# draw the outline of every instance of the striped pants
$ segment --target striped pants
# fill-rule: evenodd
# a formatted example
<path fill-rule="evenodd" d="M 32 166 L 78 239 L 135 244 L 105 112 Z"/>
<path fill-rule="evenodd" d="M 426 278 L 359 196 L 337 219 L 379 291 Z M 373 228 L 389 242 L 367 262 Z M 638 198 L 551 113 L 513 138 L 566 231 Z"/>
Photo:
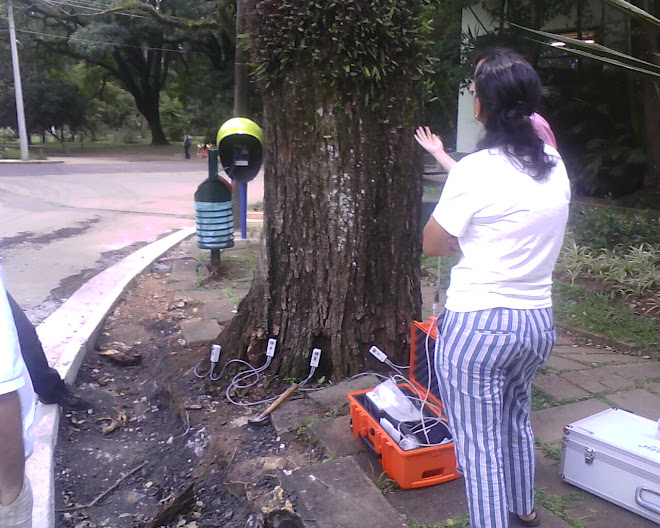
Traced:
<path fill-rule="evenodd" d="M 454 438 L 457 460 L 464 474 L 471 528 L 509 528 L 509 511 L 519 515 L 529 515 L 534 508 L 534 438 L 530 423 L 531 383 L 538 367 L 548 360 L 556 339 L 551 309 L 523 310 L 498 308 L 473 312 L 446 312 L 436 344 L 435 365 L 442 397 Z"/>

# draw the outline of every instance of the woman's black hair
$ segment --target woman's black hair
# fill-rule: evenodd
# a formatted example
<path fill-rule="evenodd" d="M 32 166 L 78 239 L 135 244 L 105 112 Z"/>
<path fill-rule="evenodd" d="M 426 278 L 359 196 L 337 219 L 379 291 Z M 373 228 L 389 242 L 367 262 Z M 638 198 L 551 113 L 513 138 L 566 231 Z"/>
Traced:
<path fill-rule="evenodd" d="M 537 109 L 541 94 L 541 83 L 536 73 L 529 63 L 516 53 L 506 48 L 494 48 L 475 55 L 477 66 L 474 79 L 476 95 L 480 101 L 485 117 L 485 136 L 478 144 L 479 149 L 501 148 L 513 163 L 537 180 L 542 180 L 548 175 L 555 162 L 544 151 L 544 143 L 535 131 L 530 117 Z"/>

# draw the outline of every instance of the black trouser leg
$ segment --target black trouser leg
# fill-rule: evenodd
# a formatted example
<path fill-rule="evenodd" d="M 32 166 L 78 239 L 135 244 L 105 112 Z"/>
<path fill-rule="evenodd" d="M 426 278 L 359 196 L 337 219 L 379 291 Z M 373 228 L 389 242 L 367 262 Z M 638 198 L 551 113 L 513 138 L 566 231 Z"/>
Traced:
<path fill-rule="evenodd" d="M 20 345 L 22 356 L 27 367 L 35 392 L 43 399 L 49 401 L 66 389 L 64 382 L 57 371 L 49 366 L 41 343 L 34 327 L 26 315 L 11 295 L 7 291 L 7 295 L 14 319 Z"/>

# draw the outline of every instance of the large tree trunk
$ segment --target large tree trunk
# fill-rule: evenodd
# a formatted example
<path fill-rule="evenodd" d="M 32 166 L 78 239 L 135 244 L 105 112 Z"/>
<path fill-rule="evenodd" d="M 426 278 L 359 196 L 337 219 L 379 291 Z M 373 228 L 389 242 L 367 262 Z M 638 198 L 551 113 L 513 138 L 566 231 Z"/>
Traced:
<path fill-rule="evenodd" d="M 377 345 L 395 361 L 407 362 L 411 322 L 421 316 L 420 271 L 421 244 L 419 218 L 422 189 L 419 165 L 420 151 L 411 137 L 416 118 L 412 80 L 400 79 L 383 98 L 386 104 L 373 111 L 359 90 L 322 89 L 313 70 L 301 71 L 265 94 L 265 166 L 264 225 L 261 238 L 261 255 L 251 290 L 239 306 L 238 314 L 219 338 L 234 353 L 253 359 L 264 353 L 263 341 L 272 336 L 278 336 L 279 373 L 302 378 L 309 372 L 309 354 L 314 346 L 323 349 L 318 374 L 337 379 L 364 370 L 370 345 Z"/>
<path fill-rule="evenodd" d="M 161 89 L 164 85 L 168 69 L 168 59 L 164 60 L 162 51 L 158 50 L 145 53 L 131 49 L 123 55 L 119 51 L 115 51 L 112 55 L 118 67 L 114 71 L 125 89 L 133 96 L 138 110 L 146 120 L 152 136 L 151 144 L 155 146 L 168 145 L 169 143 L 163 130 L 160 117 L 159 99 Z"/>
<path fill-rule="evenodd" d="M 169 143 L 162 128 L 159 109 L 159 93 L 154 94 L 154 95 L 141 98 L 136 97 L 136 106 L 147 122 L 152 138 L 151 144 L 155 146 L 168 145 Z"/>

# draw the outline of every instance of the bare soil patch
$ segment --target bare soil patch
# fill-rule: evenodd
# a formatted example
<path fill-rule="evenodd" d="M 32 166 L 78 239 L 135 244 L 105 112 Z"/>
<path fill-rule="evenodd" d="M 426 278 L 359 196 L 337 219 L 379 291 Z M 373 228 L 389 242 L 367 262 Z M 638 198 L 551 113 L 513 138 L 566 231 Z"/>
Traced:
<path fill-rule="evenodd" d="M 79 390 L 94 406 L 89 412 L 68 412 L 61 417 L 56 457 L 56 526 L 81 528 L 112 527 L 231 527 L 268 526 L 254 510 L 273 492 L 282 471 L 306 464 L 318 456 L 314 447 L 299 437 L 278 438 L 271 425 L 257 426 L 246 424 L 246 418 L 266 407 L 241 407 L 230 404 L 223 394 L 228 383 L 226 375 L 218 383 L 200 379 L 192 372 L 196 364 L 209 356 L 209 346 L 188 347 L 181 337 L 178 322 L 185 318 L 198 316 L 196 303 L 177 300 L 166 286 L 164 273 L 150 273 L 139 277 L 107 320 L 98 340 L 96 352 L 89 352 L 76 380 Z M 255 402 L 285 389 L 276 378 L 264 378 L 247 394 L 237 396 Z M 137 365 L 121 365 L 99 353 L 114 350 L 137 360 Z"/>

